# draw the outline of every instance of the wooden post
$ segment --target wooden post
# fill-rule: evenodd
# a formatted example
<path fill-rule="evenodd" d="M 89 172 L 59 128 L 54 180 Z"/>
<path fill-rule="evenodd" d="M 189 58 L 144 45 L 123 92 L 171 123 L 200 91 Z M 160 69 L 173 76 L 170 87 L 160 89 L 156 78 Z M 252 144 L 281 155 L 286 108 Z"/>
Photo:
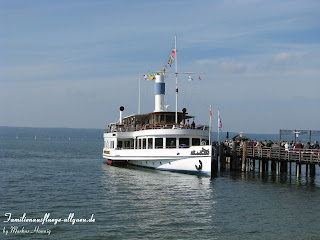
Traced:
<path fill-rule="evenodd" d="M 306 163 L 305 166 L 306 164 L 306 178 L 308 175 L 308 165 L 310 164 Z"/>
<path fill-rule="evenodd" d="M 232 141 L 232 145 L 231 160 L 231 167 L 230 165 L 231 170 L 235 170 L 237 165 L 237 151 L 236 149 L 237 145 L 235 141 Z"/>
<path fill-rule="evenodd" d="M 225 144 L 220 144 L 220 154 L 221 152 L 220 159 L 220 170 L 221 170 L 225 171 L 226 169 L 226 157 L 224 149 L 226 146 L 223 145 Z"/>
<path fill-rule="evenodd" d="M 311 145 L 311 134 L 312 134 L 311 130 L 309 130 L 309 142 Z"/>
<path fill-rule="evenodd" d="M 292 173 L 292 162 L 290 160 L 289 164 L 290 172 L 290 176 Z"/>
<path fill-rule="evenodd" d="M 276 161 L 275 160 L 271 160 L 271 171 L 275 171 L 276 169 Z"/>
<path fill-rule="evenodd" d="M 268 172 L 269 170 L 269 160 L 265 160 L 265 171 Z"/>
<path fill-rule="evenodd" d="M 243 149 L 242 164 L 242 172 L 246 171 L 246 165 L 247 149 L 247 141 L 244 141 L 243 145 Z"/>
<path fill-rule="evenodd" d="M 290 158 L 290 151 L 288 151 L 288 159 L 290 170 L 290 176 L 292 173 L 292 164 Z"/>
<path fill-rule="evenodd" d="M 249 161 L 251 161 L 250 166 L 250 170 L 253 171 L 255 170 L 255 159 L 253 158 Z"/>
<path fill-rule="evenodd" d="M 216 146 L 217 145 L 212 145 L 212 152 L 211 167 L 211 178 L 215 177 L 217 173 L 218 169 L 218 152 Z"/>
<path fill-rule="evenodd" d="M 226 157 L 226 170 L 230 170 L 231 158 L 229 154 L 229 157 Z"/>
<path fill-rule="evenodd" d="M 287 161 L 281 161 L 280 164 L 280 172 L 287 172 Z"/>
<path fill-rule="evenodd" d="M 279 175 L 280 174 L 279 167 L 279 161 L 277 161 L 276 164 L 276 175 Z"/>
<path fill-rule="evenodd" d="M 316 164 L 312 163 L 310 165 L 310 176 L 313 177 L 315 176 L 315 171 L 316 173 L 315 169 L 315 165 Z"/>

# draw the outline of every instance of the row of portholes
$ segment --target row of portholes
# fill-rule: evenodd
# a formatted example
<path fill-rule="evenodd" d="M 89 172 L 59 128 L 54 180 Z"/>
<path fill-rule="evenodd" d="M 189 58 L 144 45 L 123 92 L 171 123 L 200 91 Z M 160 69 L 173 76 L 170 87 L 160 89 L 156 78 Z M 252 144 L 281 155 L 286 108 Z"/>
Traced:
<path fill-rule="evenodd" d="M 148 164 L 148 161 L 144 162 L 147 164 Z M 140 162 L 141 165 L 144 165 L 142 164 L 144 163 Z M 152 162 L 152 165 L 154 165 L 154 162 Z M 162 162 L 160 162 L 160 165 L 162 165 Z M 168 163 L 171 165 L 171 162 Z"/>

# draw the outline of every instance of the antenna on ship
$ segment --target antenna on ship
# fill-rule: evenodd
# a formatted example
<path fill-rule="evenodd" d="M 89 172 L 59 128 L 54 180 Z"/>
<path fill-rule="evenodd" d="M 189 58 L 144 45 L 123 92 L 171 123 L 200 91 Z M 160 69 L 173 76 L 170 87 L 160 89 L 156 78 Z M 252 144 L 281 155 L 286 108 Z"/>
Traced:
<path fill-rule="evenodd" d="M 139 92 L 138 96 L 139 94 L 138 101 L 138 114 L 140 114 L 140 102 L 141 98 L 140 93 L 140 88 L 141 82 L 140 75 L 142 74 L 139 74 Z"/>
<path fill-rule="evenodd" d="M 177 60 L 177 36 L 175 36 L 175 46 L 174 50 L 175 54 L 175 67 L 176 83 L 176 103 L 175 120 L 175 124 L 178 124 L 178 112 L 177 114 L 178 110 L 178 77 Z"/>

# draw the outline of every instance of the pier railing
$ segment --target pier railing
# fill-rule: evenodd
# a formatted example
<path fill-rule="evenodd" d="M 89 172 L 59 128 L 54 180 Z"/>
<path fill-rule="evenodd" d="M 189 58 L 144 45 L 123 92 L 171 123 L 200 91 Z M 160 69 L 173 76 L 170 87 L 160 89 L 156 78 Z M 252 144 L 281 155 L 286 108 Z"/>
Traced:
<path fill-rule="evenodd" d="M 246 150 L 246 157 L 256 159 L 267 160 L 286 161 L 290 162 L 313 163 L 320 163 L 320 150 L 318 149 L 287 149 L 280 147 L 254 147 L 248 146 Z M 242 158 L 243 154 L 243 147 L 238 146 L 237 149 L 237 156 Z"/>

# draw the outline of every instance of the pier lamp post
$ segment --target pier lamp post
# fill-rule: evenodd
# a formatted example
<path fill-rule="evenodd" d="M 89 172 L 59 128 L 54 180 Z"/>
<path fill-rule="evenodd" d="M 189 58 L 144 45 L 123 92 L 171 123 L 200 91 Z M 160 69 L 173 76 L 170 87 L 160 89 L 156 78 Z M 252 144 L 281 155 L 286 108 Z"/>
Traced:
<path fill-rule="evenodd" d="M 299 131 L 295 131 L 295 145 L 297 141 L 298 143 L 298 140 L 300 132 Z"/>

